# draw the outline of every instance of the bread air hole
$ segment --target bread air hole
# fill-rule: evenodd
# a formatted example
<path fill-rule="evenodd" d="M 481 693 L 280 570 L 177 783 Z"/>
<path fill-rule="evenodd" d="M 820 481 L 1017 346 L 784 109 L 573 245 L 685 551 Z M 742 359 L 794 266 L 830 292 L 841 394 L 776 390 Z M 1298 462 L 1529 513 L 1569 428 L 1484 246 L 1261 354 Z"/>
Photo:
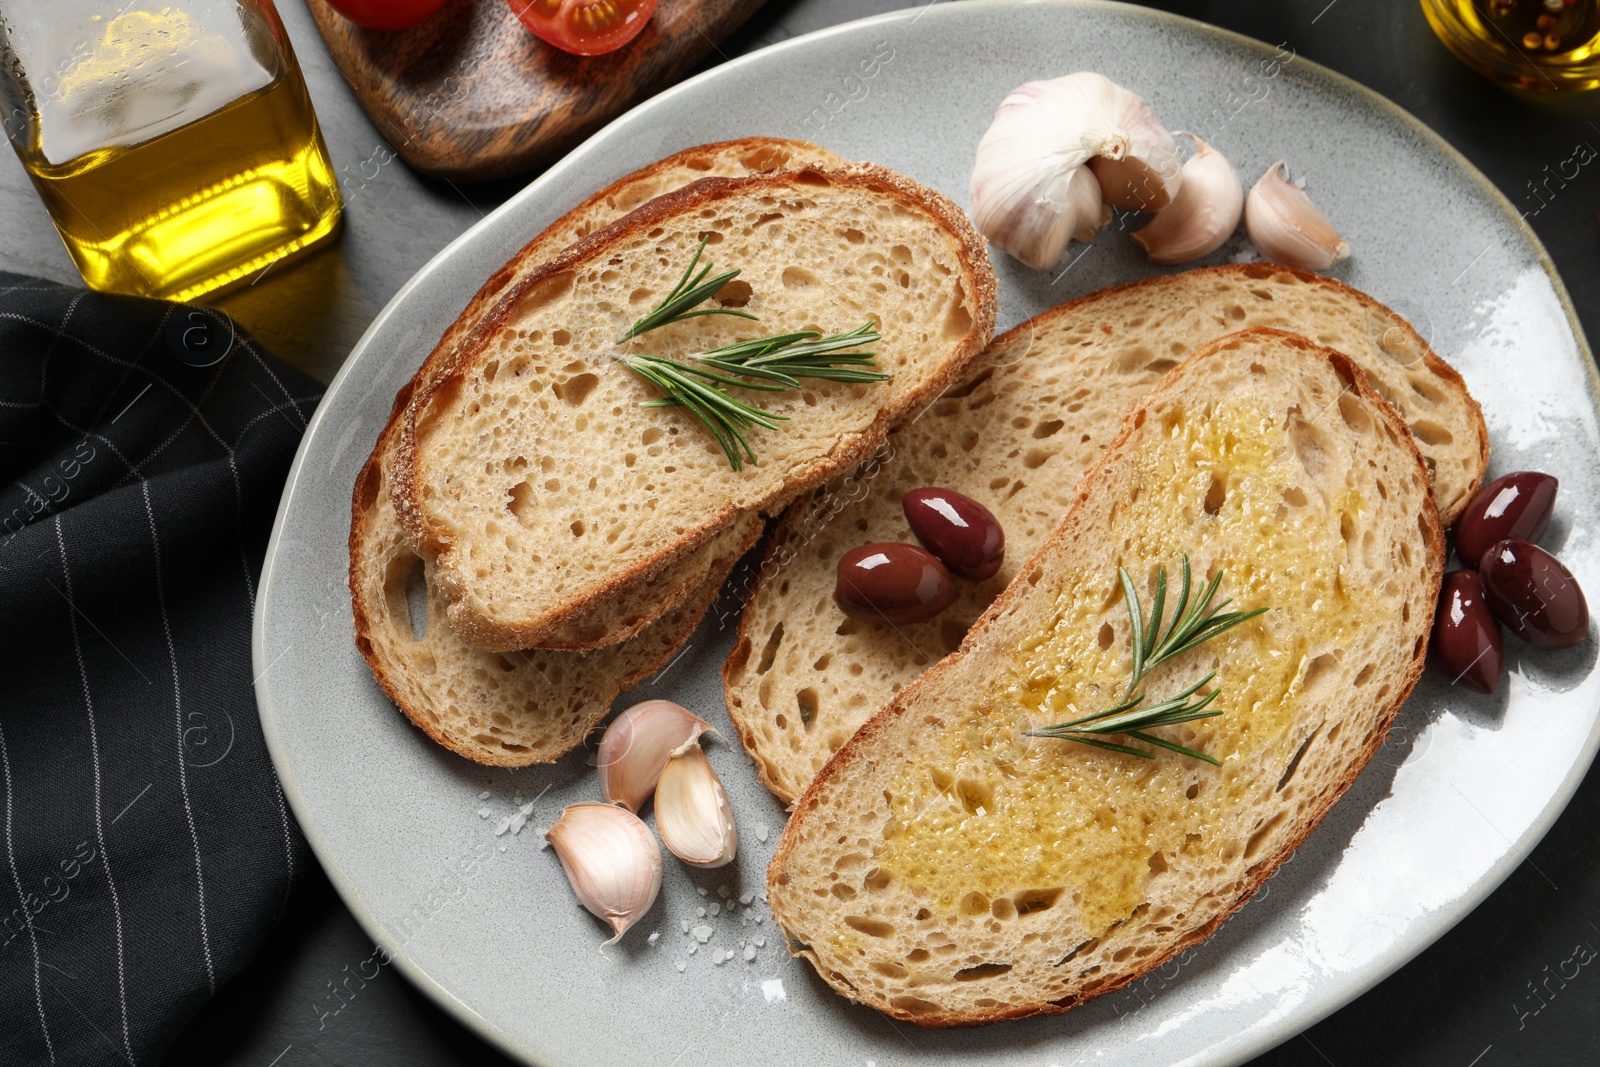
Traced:
<path fill-rule="evenodd" d="M 1214 473 L 1205 497 L 1203 506 L 1206 513 L 1213 516 L 1218 515 L 1226 500 L 1227 492 L 1226 484 L 1223 478 Z"/>
<path fill-rule="evenodd" d="M 848 915 L 844 919 L 845 924 L 851 928 L 867 936 L 878 938 L 886 938 L 894 935 L 895 927 L 891 923 L 884 921 L 861 916 Z"/>
<path fill-rule="evenodd" d="M 756 673 L 760 675 L 768 672 L 774 664 L 776 655 L 784 635 L 784 624 L 780 621 L 770 633 L 759 659 Z"/>
<path fill-rule="evenodd" d="M 1287 765 L 1275 788 L 1275 792 L 1281 792 L 1292 780 L 1304 755 L 1320 730 L 1320 725 L 1302 742 Z M 1357 684 L 1363 684 L 1362 677 L 1370 678 L 1371 670 L 1370 666 L 1357 679 Z"/>
<path fill-rule="evenodd" d="M 976 981 L 1004 975 L 1012 969 L 1012 965 L 1008 963 L 985 963 L 963 968 L 957 971 L 954 976 L 957 981 L 964 982 Z"/>
<path fill-rule="evenodd" d="M 1099 939 L 1092 938 L 1079 944 L 1053 966 L 1060 966 L 1065 965 L 1084 953 L 1094 951 L 1100 944 Z M 1100 968 L 1097 967 L 1083 973 L 1088 974 Z"/>
<path fill-rule="evenodd" d="M 1246 862 L 1253 861 L 1265 844 L 1272 831 L 1286 818 L 1286 812 L 1280 812 L 1253 832 L 1247 841 L 1243 855 Z"/>
<path fill-rule="evenodd" d="M 809 731 L 819 711 L 819 698 L 815 689 L 808 687 L 800 690 L 796 693 L 796 701 L 802 723 Z"/>
<path fill-rule="evenodd" d="M 918 1017 L 935 1014 L 941 1009 L 935 1004 L 923 999 L 907 995 L 899 995 L 890 999 L 889 1003 L 892 1008 L 909 1016 Z"/>

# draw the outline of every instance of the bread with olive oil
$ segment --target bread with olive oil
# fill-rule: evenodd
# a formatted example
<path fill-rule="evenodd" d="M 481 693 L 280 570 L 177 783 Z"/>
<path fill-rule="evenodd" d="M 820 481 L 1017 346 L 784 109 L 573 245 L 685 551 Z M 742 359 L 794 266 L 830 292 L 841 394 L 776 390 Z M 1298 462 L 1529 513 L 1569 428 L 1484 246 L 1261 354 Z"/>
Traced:
<path fill-rule="evenodd" d="M 1065 1011 L 1134 980 L 1213 934 L 1301 844 L 1374 754 L 1421 671 L 1445 548 L 1426 468 L 1404 423 L 1347 357 L 1288 333 L 1255 328 L 1205 344 L 1136 405 L 1079 486 L 1069 512 L 953 652 L 902 691 L 831 759 L 798 802 L 768 870 L 768 900 L 790 946 L 839 992 L 895 1017 L 927 1026 L 959 1026 Z M 1158 566 L 1174 572 L 1186 551 L 1198 576 L 1223 573 L 1220 596 L 1269 611 L 1150 671 L 1142 688 L 1156 700 L 1214 673 L 1219 716 L 1154 731 L 1221 761 L 1218 767 L 1165 750 L 1150 760 L 1023 732 L 1119 703 L 1130 671 L 1128 620 L 1116 573 L 1125 566 L 1148 609 Z"/>
<path fill-rule="evenodd" d="M 1459 378 L 1400 317 L 1365 294 L 1315 274 L 1265 262 L 1193 270 L 1105 289 L 1046 312 L 999 338 L 956 388 L 891 432 L 881 457 L 793 505 L 774 532 L 723 674 L 729 711 L 768 788 L 791 802 L 839 746 L 902 687 L 959 644 L 966 630 L 1006 585 L 1064 512 L 1079 480 L 1115 432 L 1123 413 L 1193 348 L 1241 326 L 1280 326 L 1310 336 L 1350 356 L 1407 420 L 1431 469 L 1440 509 L 1451 519 L 1471 496 L 1487 461 L 1487 441 L 1478 407 Z M 926 484 L 947 487 L 973 497 L 995 513 L 1007 536 L 1007 562 L 997 576 L 979 583 L 959 582 L 959 599 L 932 621 L 891 626 L 846 619 L 831 602 L 835 566 L 841 554 L 864 542 L 912 540 L 899 502 L 903 493 Z"/>
<path fill-rule="evenodd" d="M 574 241 L 662 193 L 707 176 L 763 172 L 794 163 L 840 161 L 830 152 L 802 142 L 750 138 L 687 149 L 627 176 L 586 200 L 525 246 L 516 258 L 487 282 L 396 397 L 390 417 L 357 479 L 352 506 L 349 577 L 356 642 L 380 686 L 407 716 L 434 739 L 462 755 L 484 763 L 513 766 L 554 759 L 578 743 L 605 714 L 616 695 L 663 667 L 692 631 L 733 564 L 762 531 L 758 517 L 732 528 L 680 567 L 688 592 L 663 611 L 617 602 L 575 621 L 558 639 L 580 646 L 599 636 L 607 647 L 587 658 L 566 650 L 487 653 L 459 639 L 445 619 L 445 602 L 427 578 L 427 566 L 409 547 L 390 499 L 387 473 L 398 442 L 399 418 L 415 392 L 426 389 L 453 366 L 462 346 L 505 290 Z M 413 625 L 408 589 L 421 584 L 420 627 Z M 638 622 L 647 613 L 656 621 Z"/>
<path fill-rule="evenodd" d="M 995 282 L 983 243 L 959 209 L 941 195 L 880 167 L 857 165 L 832 171 L 810 168 L 739 179 L 709 178 L 653 201 L 589 237 L 506 292 L 455 368 L 407 407 L 393 477 L 395 501 L 408 535 L 450 603 L 449 618 L 455 631 L 488 650 L 537 646 L 600 599 L 657 586 L 663 573 L 737 521 L 778 511 L 800 494 L 853 467 L 877 447 L 894 418 L 938 395 L 987 344 L 994 324 Z M 871 349 L 890 380 L 873 384 L 808 380 L 795 392 L 748 394 L 785 421 L 780 429 L 749 432 L 758 460 L 734 471 L 710 434 L 685 409 L 646 407 L 656 390 L 616 361 L 617 335 L 668 293 L 706 236 L 716 266 L 743 270 L 722 299 L 761 317 L 759 324 L 730 316 L 703 316 L 652 331 L 637 344 L 655 356 L 681 357 L 751 336 L 812 328 L 836 334 L 873 321 L 883 336 Z"/>

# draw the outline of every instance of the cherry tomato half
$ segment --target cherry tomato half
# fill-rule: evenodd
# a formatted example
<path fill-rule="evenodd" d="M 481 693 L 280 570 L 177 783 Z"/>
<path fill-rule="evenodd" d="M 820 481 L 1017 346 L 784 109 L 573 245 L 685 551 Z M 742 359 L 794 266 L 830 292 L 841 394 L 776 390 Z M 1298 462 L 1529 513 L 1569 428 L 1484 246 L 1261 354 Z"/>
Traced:
<path fill-rule="evenodd" d="M 512 11 L 530 32 L 563 51 L 582 56 L 600 55 L 621 48 L 640 33 L 656 9 L 657 0 L 507 0 Z"/>
<path fill-rule="evenodd" d="M 429 19 L 443 7 L 444 0 L 328 0 L 329 5 L 352 22 L 369 29 L 391 31 L 408 29 Z"/>

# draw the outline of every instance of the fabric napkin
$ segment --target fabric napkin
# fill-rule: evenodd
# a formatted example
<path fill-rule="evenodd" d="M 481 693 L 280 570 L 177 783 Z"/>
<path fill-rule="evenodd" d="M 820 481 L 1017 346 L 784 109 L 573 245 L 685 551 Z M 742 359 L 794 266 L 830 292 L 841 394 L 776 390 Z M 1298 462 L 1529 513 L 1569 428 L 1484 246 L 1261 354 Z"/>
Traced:
<path fill-rule="evenodd" d="M 252 691 L 250 628 L 256 583 L 283 479 L 322 387 L 265 352 L 220 312 L 152 300 L 109 296 L 0 272 L 0 663 L 0 1064 L 154 1064 L 203 1002 L 252 958 L 311 861 L 267 756 Z"/>

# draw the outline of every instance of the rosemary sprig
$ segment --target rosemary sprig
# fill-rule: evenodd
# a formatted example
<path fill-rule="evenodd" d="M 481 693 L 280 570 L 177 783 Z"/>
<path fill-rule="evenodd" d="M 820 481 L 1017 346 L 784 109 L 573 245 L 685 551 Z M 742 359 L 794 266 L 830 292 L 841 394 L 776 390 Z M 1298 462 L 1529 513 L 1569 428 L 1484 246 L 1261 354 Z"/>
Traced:
<path fill-rule="evenodd" d="M 1128 610 L 1133 648 L 1133 665 L 1127 692 L 1130 696 L 1150 669 L 1264 612 L 1266 608 L 1222 613 L 1233 598 L 1226 599 L 1212 607 L 1212 602 L 1222 580 L 1221 571 L 1205 586 L 1193 605 L 1189 605 L 1191 586 L 1191 572 L 1189 558 L 1184 553 L 1181 566 L 1181 588 L 1171 621 L 1164 636 L 1160 635 L 1163 610 L 1167 587 L 1167 574 L 1164 567 L 1158 571 L 1156 589 L 1150 617 L 1151 625 L 1146 629 L 1137 593 L 1126 569 L 1119 567 L 1118 572 Z"/>
<path fill-rule="evenodd" d="M 1197 693 L 1215 679 L 1215 671 L 1175 696 L 1144 706 L 1146 694 L 1134 692 L 1153 668 L 1268 610 L 1264 607 L 1247 611 L 1223 612 L 1232 601 L 1230 597 L 1212 606 L 1223 576 L 1221 571 L 1204 587 L 1191 606 L 1191 569 L 1187 554 L 1182 555 L 1180 592 L 1170 622 L 1162 633 L 1168 576 L 1164 567 L 1158 570 L 1155 595 L 1147 622 L 1132 580 L 1125 568 L 1117 568 L 1129 616 L 1133 661 L 1124 701 L 1114 707 L 1072 720 L 1026 731 L 1028 736 L 1059 738 L 1142 758 L 1156 758 L 1154 753 L 1102 739 L 1106 735 L 1122 735 L 1219 766 L 1215 758 L 1148 733 L 1152 729 L 1221 715 L 1221 711 L 1210 707 L 1220 691 L 1215 689 L 1201 696 Z"/>
<path fill-rule="evenodd" d="M 676 285 L 654 309 L 638 320 L 618 338 L 618 344 L 624 343 L 648 331 L 690 318 L 711 315 L 727 315 L 755 320 L 757 316 L 739 309 L 723 307 L 689 310 L 712 296 L 741 272 L 736 269 L 723 272 L 706 279 L 713 267 L 709 261 L 696 275 L 695 271 L 709 239 L 708 234 L 701 241 L 688 266 Z"/>
<path fill-rule="evenodd" d="M 1209 709 L 1219 691 L 1215 690 L 1197 698 L 1195 694 L 1215 678 L 1214 672 L 1182 692 L 1158 703 L 1141 708 L 1146 696 L 1141 693 L 1112 708 L 1066 722 L 1027 731 L 1028 736 L 1049 737 L 1069 740 L 1113 751 L 1154 759 L 1153 753 L 1099 739 L 1104 735 L 1122 734 L 1173 751 L 1219 765 L 1217 760 L 1205 754 L 1148 734 L 1147 730 L 1220 715 L 1223 711 Z"/>
<path fill-rule="evenodd" d="M 755 427 L 775 429 L 788 418 L 737 399 L 727 390 L 731 387 L 763 392 L 784 392 L 799 388 L 802 377 L 848 383 L 878 382 L 891 377 L 874 369 L 874 352 L 849 350 L 878 341 L 881 336 L 870 321 L 848 332 L 825 336 L 811 329 L 735 342 L 680 360 L 634 352 L 617 357 L 625 366 L 657 387 L 665 395 L 644 403 L 650 407 L 684 407 L 712 433 L 735 472 L 757 459 L 743 431 Z M 686 270 L 667 297 L 619 338 L 619 344 L 659 327 L 702 315 L 727 314 L 758 321 L 755 315 L 730 307 L 692 310 L 739 273 L 738 269 L 707 278 L 712 264 L 696 269 L 707 242 L 704 238 Z"/>

